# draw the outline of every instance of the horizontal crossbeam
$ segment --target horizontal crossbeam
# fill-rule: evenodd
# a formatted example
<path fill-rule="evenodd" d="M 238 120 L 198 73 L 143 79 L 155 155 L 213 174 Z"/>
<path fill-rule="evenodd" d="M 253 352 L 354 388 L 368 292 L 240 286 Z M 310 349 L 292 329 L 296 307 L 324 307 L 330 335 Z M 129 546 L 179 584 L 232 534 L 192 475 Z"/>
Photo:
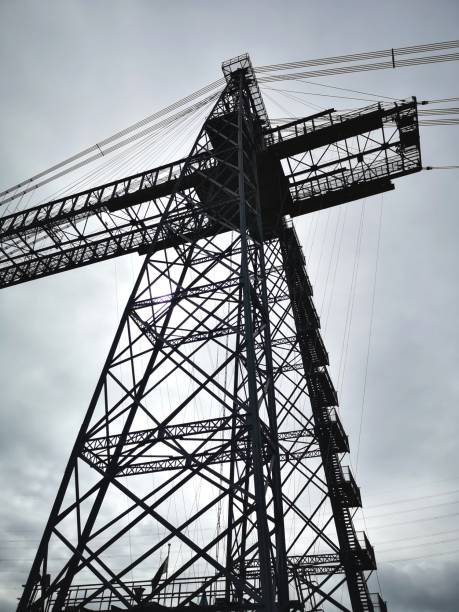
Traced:
<path fill-rule="evenodd" d="M 225 578 L 216 576 L 195 575 L 187 577 L 180 577 L 172 581 L 166 593 L 161 588 L 161 581 L 158 586 L 161 602 L 169 607 L 173 607 L 186 597 L 202 591 L 206 584 L 212 584 L 212 592 L 215 597 L 224 597 L 226 585 Z M 343 569 L 338 554 L 306 555 L 300 557 L 292 556 L 288 557 L 288 572 L 291 579 L 296 577 L 302 581 L 313 576 L 343 574 Z M 101 590 L 101 584 L 91 584 L 73 585 L 69 590 L 67 599 L 69 606 L 76 607 L 93 593 Z M 142 592 L 147 597 L 151 590 L 151 580 L 126 582 L 129 589 L 133 592 Z M 102 609 L 106 609 L 107 604 L 115 604 L 115 599 L 108 589 L 102 591 L 95 601 Z M 257 563 L 249 562 L 246 566 L 246 572 L 250 579 L 257 579 L 259 575 L 259 567 Z M 225 609 L 231 610 L 230 604 L 226 604 Z M 249 609 L 253 609 L 255 604 L 251 603 Z M 245 609 L 238 603 L 238 609 Z M 155 597 L 150 601 L 155 602 Z M 210 610 L 213 606 L 207 606 Z"/>
<path fill-rule="evenodd" d="M 129 476 L 174 470 L 182 470 L 186 468 L 195 468 L 201 465 L 211 465 L 225 463 L 232 461 L 248 462 L 247 443 L 239 443 L 237 449 L 214 450 L 200 453 L 192 452 L 186 455 L 156 459 L 135 463 L 128 463 L 125 467 L 121 464 L 116 472 L 117 476 Z M 279 453 L 280 462 L 293 461 L 298 461 L 310 458 L 320 457 L 320 451 L 313 441 L 314 448 L 306 450 L 297 450 Z M 105 461 L 86 446 L 83 452 L 83 456 L 88 463 L 97 469 L 105 470 L 107 465 Z M 268 464 L 271 458 L 267 452 L 265 460 Z"/>
<path fill-rule="evenodd" d="M 39 278 L 129 253 L 153 251 L 226 231 L 226 225 L 219 223 L 218 210 L 231 205 L 233 191 L 228 186 L 234 181 L 227 168 L 222 174 L 218 158 L 207 152 L 74 194 L 0 218 L 0 288 Z M 421 170 L 416 102 L 412 101 L 386 106 L 377 105 L 362 110 L 337 116 L 330 113 L 319 118 L 305 118 L 265 132 L 265 149 L 258 154 L 258 181 L 266 236 L 271 236 L 282 215 L 297 216 L 393 189 L 392 179 Z M 178 191 L 186 205 L 170 211 L 167 221 L 159 227 L 168 199 Z M 302 158 L 289 165 L 289 159 L 298 155 Z M 390 127 L 395 135 L 388 137 Z"/>
<path fill-rule="evenodd" d="M 152 442 L 174 439 L 183 439 L 206 434 L 214 434 L 221 432 L 230 430 L 233 426 L 232 421 L 232 417 L 225 417 L 172 425 L 161 426 L 154 429 L 141 430 L 129 433 L 124 443 L 125 446 L 146 444 Z M 102 450 L 116 446 L 120 440 L 120 435 L 110 435 L 89 439 L 85 445 L 85 449 L 93 451 Z M 277 435 L 279 440 L 291 440 L 314 435 L 313 429 L 308 428 L 286 432 L 281 432 Z"/>

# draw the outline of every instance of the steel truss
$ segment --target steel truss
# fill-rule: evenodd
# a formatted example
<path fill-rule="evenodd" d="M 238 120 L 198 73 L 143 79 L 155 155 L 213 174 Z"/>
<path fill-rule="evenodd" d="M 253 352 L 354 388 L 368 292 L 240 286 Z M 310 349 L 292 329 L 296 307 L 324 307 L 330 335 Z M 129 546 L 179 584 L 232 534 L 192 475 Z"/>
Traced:
<path fill-rule="evenodd" d="M 301 250 L 293 225 L 279 213 L 294 212 L 306 190 L 320 189 L 319 199 L 329 191 L 344 189 L 345 173 L 307 174 L 305 168 L 318 167 L 311 150 L 327 144 L 335 127 L 331 114 L 316 126 L 312 118 L 276 131 L 270 127 L 248 58 L 244 56 L 223 66 L 228 83 L 203 126 L 188 158 L 179 163 L 172 182 L 155 200 L 154 223 L 142 227 L 141 240 L 148 250 L 76 441 L 19 604 L 19 611 L 147 609 L 196 606 L 216 610 L 386 610 L 382 599 L 368 590 L 367 577 L 376 566 L 373 551 L 365 535 L 356 533 L 351 516 L 361 504 L 358 486 L 341 460 L 350 447 L 337 413 L 337 396 L 327 370 L 328 361 Z M 277 164 L 282 159 L 285 142 L 289 142 L 290 178 L 278 184 L 276 215 L 266 194 L 266 147 L 278 147 Z M 7 231 L 50 232 L 45 216 L 7 222 Z M 385 167 L 384 184 L 378 183 L 377 190 L 388 188 L 388 145 L 374 167 Z M 319 138 L 309 152 L 300 154 L 296 138 Z M 75 223 L 51 205 L 47 214 Z M 367 130 L 376 113 L 381 124 L 381 108 L 365 119 Z M 114 187 L 111 193 L 129 200 L 129 185 L 121 196 Z M 358 131 L 353 117 L 346 134 Z M 366 184 L 354 176 L 353 190 Z M 86 205 L 70 214 L 85 215 Z M 115 209 L 104 196 L 98 202 Z M 314 196 L 309 193 L 307 202 L 314 209 Z M 412 116 L 412 105 L 400 112 Z"/>
<path fill-rule="evenodd" d="M 0 219 L 0 288 L 28 281 L 133 252 L 143 252 L 175 245 L 185 236 L 193 240 L 225 231 L 225 226 L 216 222 L 211 210 L 212 192 L 208 192 L 209 179 L 220 172 L 219 161 L 210 147 L 181 160 L 5 216 Z M 296 216 L 393 189 L 392 179 L 419 171 L 421 166 L 416 100 L 390 104 L 379 104 L 338 116 L 330 110 L 273 128 L 263 111 L 263 146 L 257 150 L 257 175 L 266 236 L 284 215 Z M 175 207 L 168 210 L 168 224 L 161 223 L 171 195 L 176 190 L 183 190 L 182 198 L 173 198 Z M 205 208 L 201 199 L 207 200 Z"/>

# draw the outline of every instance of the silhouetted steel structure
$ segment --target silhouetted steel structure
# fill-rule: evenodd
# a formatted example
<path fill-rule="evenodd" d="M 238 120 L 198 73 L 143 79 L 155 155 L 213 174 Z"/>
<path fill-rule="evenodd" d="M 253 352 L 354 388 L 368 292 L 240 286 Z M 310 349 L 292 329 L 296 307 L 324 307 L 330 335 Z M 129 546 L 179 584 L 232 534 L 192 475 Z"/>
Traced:
<path fill-rule="evenodd" d="M 392 179 L 421 170 L 416 100 L 374 106 L 340 116 L 330 110 L 277 127 L 271 127 L 248 55 L 223 63 L 226 86 L 204 124 L 188 158 L 0 219 L 1 234 L 0 285 L 4 287 L 132 252 L 146 254 L 69 461 L 19 604 L 19 610 L 158 610 L 162 607 L 216 610 L 386 610 L 380 595 L 368 593 L 367 577 L 376 566 L 372 548 L 364 534 L 355 531 L 352 516 L 361 503 L 358 485 L 341 460 L 350 447 L 337 413 L 338 398 L 327 370 L 328 362 L 304 258 L 290 218 L 393 189 Z M 146 578 L 133 581 L 132 569 Z"/>

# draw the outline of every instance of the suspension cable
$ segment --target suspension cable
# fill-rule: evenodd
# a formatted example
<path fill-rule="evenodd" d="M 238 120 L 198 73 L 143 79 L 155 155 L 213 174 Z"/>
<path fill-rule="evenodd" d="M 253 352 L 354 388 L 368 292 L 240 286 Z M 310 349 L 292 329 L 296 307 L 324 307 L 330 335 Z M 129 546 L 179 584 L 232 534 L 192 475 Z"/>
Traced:
<path fill-rule="evenodd" d="M 218 95 L 220 87 L 224 84 L 224 79 L 219 79 L 157 112 L 141 120 L 105 139 L 62 161 L 5 190 L 0 192 L 0 197 L 8 196 L 0 201 L 0 205 L 4 204 L 25 194 L 93 161 L 126 145 L 144 136 L 151 131 L 169 124 L 203 106 L 211 101 Z M 167 118 L 171 112 L 200 98 L 206 94 L 211 94 L 202 100 Z M 152 123 L 163 117 L 167 117 L 158 123 Z M 143 126 L 149 126 L 140 131 Z M 43 179 L 38 183 L 38 179 Z"/>
<path fill-rule="evenodd" d="M 365 52 L 336 56 L 292 62 L 260 66 L 254 68 L 257 73 L 263 73 L 282 70 L 287 70 L 305 67 L 342 63 L 387 57 L 395 58 L 400 55 L 406 55 L 457 48 L 459 47 L 459 40 L 448 41 L 405 47 L 387 49 L 369 52 Z"/>

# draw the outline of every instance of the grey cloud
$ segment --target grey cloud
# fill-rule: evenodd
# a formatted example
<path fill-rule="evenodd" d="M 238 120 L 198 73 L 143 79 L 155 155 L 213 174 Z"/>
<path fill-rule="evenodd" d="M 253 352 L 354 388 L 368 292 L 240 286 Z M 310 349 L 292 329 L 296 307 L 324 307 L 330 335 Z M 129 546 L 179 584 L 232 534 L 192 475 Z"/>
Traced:
<path fill-rule="evenodd" d="M 388 565 L 381 574 L 384 590 L 384 595 L 387 599 L 392 612 L 456 612 L 459 598 L 459 587 L 457 579 L 459 572 L 459 565 L 456 560 L 451 562 L 443 561 L 436 563 L 427 561 L 415 563 L 411 566 L 400 564 Z"/>

